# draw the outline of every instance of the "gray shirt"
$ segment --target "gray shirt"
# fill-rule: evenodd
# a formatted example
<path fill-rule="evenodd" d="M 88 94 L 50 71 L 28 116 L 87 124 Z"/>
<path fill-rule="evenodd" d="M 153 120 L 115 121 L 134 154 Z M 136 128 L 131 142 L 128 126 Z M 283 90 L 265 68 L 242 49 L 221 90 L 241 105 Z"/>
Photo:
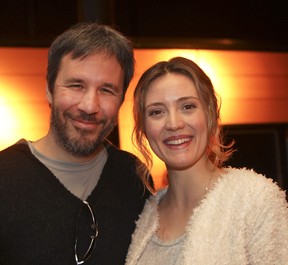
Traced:
<path fill-rule="evenodd" d="M 85 200 L 91 193 L 96 186 L 108 157 L 107 151 L 104 147 L 97 155 L 97 156 L 88 162 L 78 163 L 65 162 L 51 159 L 45 156 L 41 153 L 36 150 L 30 142 L 28 142 L 29 147 L 34 156 L 44 164 L 59 180 L 70 192 L 82 200 Z"/>
<path fill-rule="evenodd" d="M 149 241 L 146 246 L 137 264 L 138 265 L 148 265 L 146 264 L 153 265 L 178 265 L 183 264 L 182 245 L 186 238 L 186 234 L 179 238 L 173 241 L 164 242 L 159 239 L 155 233 Z"/>

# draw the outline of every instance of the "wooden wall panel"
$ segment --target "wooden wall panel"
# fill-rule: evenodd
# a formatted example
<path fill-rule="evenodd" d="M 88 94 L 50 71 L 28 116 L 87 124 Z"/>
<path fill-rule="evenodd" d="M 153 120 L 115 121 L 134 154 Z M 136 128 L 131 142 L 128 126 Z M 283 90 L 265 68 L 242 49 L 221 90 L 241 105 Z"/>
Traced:
<path fill-rule="evenodd" d="M 31 140 L 35 140 L 44 135 L 48 131 L 49 113 L 49 109 L 46 98 L 45 91 L 46 83 L 45 79 L 46 71 L 47 49 L 17 48 L 0 48 L 0 113 L 1 117 L 0 130 L 0 150 L 17 141 L 21 138 L 25 138 Z"/>
<path fill-rule="evenodd" d="M 229 51 L 207 50 L 198 50 L 198 63 L 205 61 L 211 63 L 215 66 L 214 71 L 220 74 L 228 74 L 232 75 L 235 74 L 240 75 L 244 74 L 251 75 L 264 75 L 262 74 L 271 75 L 288 75 L 288 68 L 287 63 L 288 57 L 288 53 L 274 52 L 265 52 L 243 51 Z"/>
<path fill-rule="evenodd" d="M 288 53 L 249 52 L 239 51 L 204 51 L 200 50 L 198 57 L 198 63 L 204 67 L 208 64 L 207 72 L 214 84 L 217 91 L 222 99 L 222 105 L 221 116 L 223 124 L 239 124 L 288 122 L 288 109 L 284 107 L 288 105 Z"/>
<path fill-rule="evenodd" d="M 48 50 L 45 48 L 0 48 L 0 74 L 14 74 L 18 75 L 23 74 L 40 74 L 45 76 L 46 71 L 47 57 Z"/>
<path fill-rule="evenodd" d="M 10 101 L 36 101 L 40 100 L 45 99 L 46 95 L 45 89 L 46 85 L 45 76 L 38 74 L 30 74 L 28 75 L 18 74 L 14 73 L 16 74 L 4 75 L 0 74 L 0 93 L 3 97 L 4 94 L 10 95 L 9 98 Z"/>

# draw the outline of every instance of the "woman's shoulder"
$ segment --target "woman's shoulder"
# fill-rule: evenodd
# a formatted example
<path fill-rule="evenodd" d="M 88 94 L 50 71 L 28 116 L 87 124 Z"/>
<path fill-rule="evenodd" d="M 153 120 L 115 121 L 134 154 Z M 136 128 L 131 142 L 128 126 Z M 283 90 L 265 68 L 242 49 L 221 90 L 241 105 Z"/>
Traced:
<path fill-rule="evenodd" d="M 252 169 L 244 168 L 237 168 L 229 167 L 223 169 L 223 173 L 222 175 L 224 179 L 233 183 L 233 182 L 239 184 L 243 183 L 244 185 L 251 184 L 265 185 L 269 185 L 273 186 L 277 185 L 273 180 L 273 179 L 268 176 L 264 176 L 264 175 L 257 172 Z"/>
<path fill-rule="evenodd" d="M 138 227 L 142 229 L 147 232 L 148 228 L 153 230 L 154 232 L 157 227 L 158 227 L 158 223 L 159 219 L 157 208 L 160 201 L 163 196 L 166 192 L 167 191 L 161 190 L 154 194 L 150 195 L 151 196 L 147 199 L 141 214 L 140 214 L 139 218 L 136 222 Z"/>
<path fill-rule="evenodd" d="M 253 197 L 257 196 L 269 198 L 278 197 L 285 200 L 285 193 L 276 182 L 273 181 L 273 179 L 256 172 L 252 169 L 242 168 L 235 168 L 229 167 L 224 169 L 222 177 L 222 186 L 226 189 L 231 189 L 240 193 L 244 196 L 246 195 Z"/>
<path fill-rule="evenodd" d="M 146 201 L 144 208 L 141 215 L 144 216 L 157 216 L 157 211 L 158 205 L 162 198 L 166 193 L 167 192 L 167 188 L 164 188 L 159 190 L 154 194 L 150 195 L 150 196 Z"/>

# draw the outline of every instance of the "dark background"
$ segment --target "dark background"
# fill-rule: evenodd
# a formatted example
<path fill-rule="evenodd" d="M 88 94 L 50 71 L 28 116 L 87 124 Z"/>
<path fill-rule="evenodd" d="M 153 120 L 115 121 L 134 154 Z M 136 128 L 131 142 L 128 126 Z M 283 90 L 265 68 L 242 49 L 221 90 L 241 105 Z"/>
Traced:
<path fill-rule="evenodd" d="M 71 25 L 81 21 L 96 21 L 110 25 L 132 38 L 136 47 L 151 48 L 161 47 L 227 49 L 281 51 L 288 51 L 288 6 L 285 0 L 237 0 L 229 1 L 182 0 L 176 1 L 160 0 L 42 0 L 0 0 L 0 46 L 18 46 L 47 47 L 56 36 Z"/>
<path fill-rule="evenodd" d="M 273 179 L 281 187 L 286 190 L 288 189 L 288 156 L 287 158 L 288 150 L 288 124 L 243 124 L 241 125 L 227 125 L 223 126 L 223 134 L 226 144 L 231 143 L 234 139 L 235 143 L 233 147 L 235 151 L 230 159 L 225 164 L 229 166 L 240 168 L 244 167 L 255 170 L 257 172 Z M 288 198 L 288 191 L 287 193 L 287 200 Z"/>

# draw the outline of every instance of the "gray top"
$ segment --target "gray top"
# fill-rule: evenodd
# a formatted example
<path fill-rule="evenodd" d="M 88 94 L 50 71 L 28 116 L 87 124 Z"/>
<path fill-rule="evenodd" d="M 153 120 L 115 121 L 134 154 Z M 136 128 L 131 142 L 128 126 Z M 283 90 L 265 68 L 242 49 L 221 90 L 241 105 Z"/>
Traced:
<path fill-rule="evenodd" d="M 183 264 L 182 245 L 186 238 L 186 234 L 179 238 L 173 241 L 165 242 L 160 240 L 156 234 L 154 234 L 149 241 L 146 246 L 137 264 L 138 265 L 159 265 L 163 264 L 168 265 L 178 265 Z"/>
<path fill-rule="evenodd" d="M 36 150 L 30 142 L 28 142 L 29 147 L 34 156 L 44 164 L 59 180 L 70 192 L 82 200 L 86 200 L 93 190 L 97 184 L 104 166 L 107 160 L 108 156 L 106 149 L 104 148 L 98 153 L 96 157 L 89 161 L 88 162 L 78 163 L 65 162 L 51 159 L 45 156 L 41 153 Z"/>

